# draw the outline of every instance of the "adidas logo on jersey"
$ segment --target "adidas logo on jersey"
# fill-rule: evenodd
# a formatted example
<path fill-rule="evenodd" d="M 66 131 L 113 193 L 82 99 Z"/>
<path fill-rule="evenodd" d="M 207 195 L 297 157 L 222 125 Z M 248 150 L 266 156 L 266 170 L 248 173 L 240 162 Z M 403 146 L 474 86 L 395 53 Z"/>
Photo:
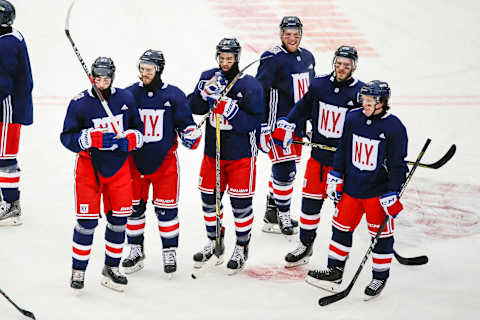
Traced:
<path fill-rule="evenodd" d="M 166 102 L 165 102 L 164 106 L 167 107 L 171 107 L 171 105 L 169 101 L 168 101 Z"/>
<path fill-rule="evenodd" d="M 238 92 L 237 96 L 238 98 L 242 98 L 243 96 L 241 92 Z"/>
<path fill-rule="evenodd" d="M 379 138 L 385 139 L 386 138 L 383 132 L 381 134 L 380 132 Z"/>
<path fill-rule="evenodd" d="M 121 109 L 123 111 L 124 110 L 128 110 L 128 107 L 124 104 Z"/>
<path fill-rule="evenodd" d="M 350 101 L 346 104 L 349 106 L 353 106 L 354 105 L 353 101 Z"/>

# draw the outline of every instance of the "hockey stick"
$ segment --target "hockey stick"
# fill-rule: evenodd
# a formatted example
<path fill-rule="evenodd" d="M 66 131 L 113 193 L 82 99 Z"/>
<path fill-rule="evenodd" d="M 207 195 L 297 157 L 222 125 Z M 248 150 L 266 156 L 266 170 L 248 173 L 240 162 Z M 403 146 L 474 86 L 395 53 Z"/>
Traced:
<path fill-rule="evenodd" d="M 215 251 L 215 255 L 218 259 L 221 254 L 221 231 L 222 227 L 221 218 L 221 213 L 220 209 L 221 205 L 221 174 L 220 167 L 221 169 L 220 163 L 221 159 L 220 148 L 220 115 L 215 113 L 216 117 L 216 187 L 215 191 L 216 213 L 216 232 Z"/>
<path fill-rule="evenodd" d="M 65 27 L 65 33 L 78 59 L 89 79 L 95 92 L 100 99 L 102 105 L 111 122 L 117 136 L 123 137 L 123 130 L 121 130 L 105 99 L 97 87 L 94 79 L 87 67 L 76 46 L 70 34 L 69 27 L 69 23 L 71 12 L 75 2 L 75 0 L 73 0 L 68 10 L 66 18 Z"/>
<path fill-rule="evenodd" d="M 368 249 L 364 257 L 353 278 L 350 283 L 345 290 L 332 295 L 320 298 L 318 302 L 320 306 L 325 306 L 340 300 L 348 296 L 364 266 L 371 252 L 377 243 L 380 236 L 382 232 L 389 220 L 391 216 L 386 215 L 376 235 L 373 239 L 371 244 Z M 417 167 L 419 166 L 420 161 L 429 145 L 431 143 L 431 139 L 427 139 L 414 164 L 412 168 L 403 185 L 399 194 L 399 199 L 402 196 Z"/>
<path fill-rule="evenodd" d="M 5 293 L 2 289 L 0 289 L 0 293 L 12 304 L 15 308 L 25 316 L 30 318 L 32 319 L 36 319 L 33 313 L 29 311 L 23 309 L 16 305 Z"/>
<path fill-rule="evenodd" d="M 444 165 L 452 158 L 456 151 L 456 146 L 454 143 L 445 154 L 440 159 L 435 162 L 429 164 L 419 163 L 419 167 L 434 169 L 438 169 Z M 336 151 L 336 147 L 326 146 L 328 145 L 319 144 L 307 141 L 295 141 L 295 140 L 291 143 L 317 148 L 328 151 L 332 151 L 332 152 Z M 415 162 L 406 160 L 408 161 L 405 162 L 409 165 L 414 165 Z"/>
<path fill-rule="evenodd" d="M 250 63 L 245 67 L 239 71 L 239 72 L 227 86 L 220 94 L 220 97 L 212 108 L 213 109 L 215 109 L 217 105 L 228 93 L 233 87 L 236 82 L 238 81 L 239 77 L 241 77 L 248 68 L 257 62 L 258 62 L 269 58 L 273 56 L 268 56 L 261 58 L 254 61 Z M 201 120 L 197 125 L 197 128 L 200 128 L 210 116 L 211 111 L 209 110 L 208 112 Z"/>

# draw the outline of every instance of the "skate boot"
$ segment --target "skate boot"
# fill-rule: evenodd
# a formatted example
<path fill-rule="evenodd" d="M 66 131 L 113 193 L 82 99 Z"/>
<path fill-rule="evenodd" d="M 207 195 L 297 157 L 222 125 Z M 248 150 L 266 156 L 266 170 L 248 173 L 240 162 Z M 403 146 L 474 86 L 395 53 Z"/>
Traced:
<path fill-rule="evenodd" d="M 333 293 L 337 292 L 342 281 L 343 273 L 344 269 L 339 267 L 332 267 L 334 268 L 329 268 L 321 270 L 309 270 L 305 281 L 310 284 L 314 286 L 325 290 Z"/>
<path fill-rule="evenodd" d="M 144 264 L 143 260 L 145 259 L 143 244 L 138 245 L 136 244 L 131 244 L 130 246 L 129 244 L 130 250 L 129 255 L 122 262 L 122 266 L 126 274 L 130 274 L 138 271 L 144 268 Z"/>
<path fill-rule="evenodd" d="M 164 272 L 169 275 L 170 279 L 174 272 L 175 273 L 177 269 L 176 254 L 176 248 L 172 247 L 174 248 L 165 248 L 162 253 L 164 266 Z"/>
<path fill-rule="evenodd" d="M 367 301 L 372 299 L 376 297 L 381 293 L 384 288 L 387 281 L 387 279 L 382 280 L 376 279 L 372 279 L 368 286 L 366 287 L 364 292 L 365 296 L 364 300 Z"/>
<path fill-rule="evenodd" d="M 232 256 L 227 265 L 227 267 L 229 270 L 229 275 L 233 275 L 237 273 L 243 269 L 248 258 L 248 244 L 244 245 L 239 245 L 237 244 L 234 249 Z"/>
<path fill-rule="evenodd" d="M 84 288 L 84 282 L 85 274 L 85 270 L 80 270 L 72 269 L 71 284 L 70 283 L 71 288 L 80 290 Z"/>
<path fill-rule="evenodd" d="M 22 224 L 21 217 L 21 209 L 19 200 L 17 200 L 11 203 L 3 201 L 0 205 L 0 226 L 15 226 L 20 225 Z"/>
<path fill-rule="evenodd" d="M 281 233 L 285 235 L 290 236 L 294 234 L 294 230 L 290 216 L 290 212 L 289 211 L 285 212 L 277 211 L 277 217 L 279 226 Z"/>
<path fill-rule="evenodd" d="M 285 258 L 286 263 L 285 267 L 288 268 L 294 267 L 308 263 L 313 252 L 312 247 L 313 249 L 313 243 L 306 245 L 301 242 L 299 242 L 299 244 L 297 248 L 291 252 L 286 255 Z"/>
<path fill-rule="evenodd" d="M 211 240 L 209 239 L 208 243 L 204 247 L 202 250 L 194 254 L 193 258 L 194 262 L 194 268 L 198 269 L 202 268 L 205 263 L 210 260 L 210 259 L 215 253 L 215 248 L 216 242 L 215 240 Z M 216 260 L 215 265 L 219 265 L 223 263 L 223 256 L 225 248 L 224 245 L 224 232 L 222 229 L 220 254 L 217 261 Z"/>
<path fill-rule="evenodd" d="M 267 203 L 266 208 L 265 215 L 263 219 L 264 223 L 264 226 L 262 227 L 262 231 L 268 233 L 274 233 L 279 234 L 281 233 L 280 228 L 278 224 L 278 210 L 276 206 L 272 204 L 271 203 L 270 196 L 267 196 Z M 293 228 L 294 228 L 294 233 L 298 233 L 298 227 L 299 225 L 297 220 L 291 219 L 291 223 Z"/>
<path fill-rule="evenodd" d="M 124 275 L 120 272 L 118 267 L 113 267 L 105 265 L 102 271 L 103 278 L 101 284 L 106 287 L 112 289 L 116 291 L 122 292 L 125 290 L 126 286 L 128 283 L 128 281 L 125 275 Z"/>

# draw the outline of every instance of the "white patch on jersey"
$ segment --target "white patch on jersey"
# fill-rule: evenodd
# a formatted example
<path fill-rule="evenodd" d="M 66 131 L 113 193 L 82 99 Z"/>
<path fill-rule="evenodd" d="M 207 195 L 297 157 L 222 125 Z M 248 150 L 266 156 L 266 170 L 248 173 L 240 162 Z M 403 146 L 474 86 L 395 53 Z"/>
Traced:
<path fill-rule="evenodd" d="M 354 105 L 353 101 L 350 101 L 346 104 L 349 106 L 354 106 Z"/>
<path fill-rule="evenodd" d="M 80 211 L 80 213 L 85 214 L 87 214 L 89 211 L 89 204 L 81 204 L 79 205 Z"/>
<path fill-rule="evenodd" d="M 78 100 L 84 97 L 84 92 L 80 92 L 80 93 L 73 97 L 72 100 Z"/>
<path fill-rule="evenodd" d="M 159 110 L 151 109 L 139 109 L 140 117 L 144 125 L 144 142 L 147 143 L 161 141 L 163 137 L 163 128 L 164 116 L 165 110 L 157 109 Z"/>
<path fill-rule="evenodd" d="M 314 68 L 313 65 L 314 64 L 310 64 L 308 67 L 309 70 L 312 70 Z"/>
<path fill-rule="evenodd" d="M 243 96 L 241 92 L 238 92 L 237 97 L 242 98 Z"/>
<path fill-rule="evenodd" d="M 292 76 L 293 89 L 294 101 L 295 103 L 299 101 L 308 91 L 310 83 L 309 73 L 307 72 L 303 72 L 305 73 L 299 73 L 290 75 Z"/>
<path fill-rule="evenodd" d="M 385 135 L 382 131 L 382 133 L 380 133 L 379 138 L 386 139 Z"/>
<path fill-rule="evenodd" d="M 166 107 L 171 107 L 171 105 L 169 101 L 166 101 L 164 105 Z"/>
<path fill-rule="evenodd" d="M 103 117 L 105 118 L 100 118 L 92 119 L 93 125 L 94 123 L 94 128 L 102 128 L 107 129 L 108 132 L 112 132 L 116 133 L 116 132 L 109 117 Z M 121 131 L 124 131 L 123 124 L 123 114 L 119 114 L 114 116 L 115 121 L 116 121 L 118 126 Z"/>
<path fill-rule="evenodd" d="M 282 50 L 280 47 L 276 46 L 275 46 L 271 48 L 267 51 L 273 53 L 275 55 L 283 51 Z"/>
<path fill-rule="evenodd" d="M 122 110 L 128 110 L 128 107 L 124 104 L 121 109 Z"/>
<path fill-rule="evenodd" d="M 297 56 L 297 61 L 301 62 L 299 61 L 301 61 L 301 56 Z"/>
<path fill-rule="evenodd" d="M 352 164 L 356 167 L 361 170 L 369 171 L 373 171 L 377 169 L 378 150 L 380 141 L 363 137 L 353 134 L 352 143 Z"/>
<path fill-rule="evenodd" d="M 317 129 L 320 134 L 327 138 L 340 138 L 343 132 L 344 125 L 346 114 L 348 111 L 348 109 L 344 107 L 339 107 L 321 102 L 319 100 L 319 110 L 318 127 Z"/>
<path fill-rule="evenodd" d="M 232 130 L 233 128 L 229 122 L 221 115 L 220 116 L 220 130 Z M 209 119 L 210 125 L 214 128 L 216 128 L 216 117 L 214 113 L 212 112 L 211 111 Z"/>

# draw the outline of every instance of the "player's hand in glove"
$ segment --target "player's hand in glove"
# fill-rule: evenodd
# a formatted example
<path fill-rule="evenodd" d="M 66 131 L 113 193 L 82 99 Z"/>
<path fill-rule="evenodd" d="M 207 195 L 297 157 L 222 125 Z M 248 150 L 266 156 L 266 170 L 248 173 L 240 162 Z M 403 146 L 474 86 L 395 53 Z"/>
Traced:
<path fill-rule="evenodd" d="M 390 192 L 380 196 L 380 203 L 382 206 L 385 212 L 393 218 L 397 218 L 395 217 L 403 210 L 403 206 L 400 201 L 397 192 Z"/>
<path fill-rule="evenodd" d="M 232 99 L 228 97 L 225 97 L 217 103 L 217 100 L 209 97 L 208 96 L 207 100 L 213 113 L 215 113 L 221 115 L 228 120 L 231 120 L 237 113 L 239 109 L 237 103 Z"/>
<path fill-rule="evenodd" d="M 117 139 L 115 143 L 118 145 L 118 149 L 123 152 L 129 152 L 135 149 L 138 149 L 142 147 L 143 143 L 143 136 L 138 130 L 134 130 L 130 129 L 131 130 L 126 130 L 124 133 L 124 137 Z"/>
<path fill-rule="evenodd" d="M 180 139 L 182 140 L 182 144 L 186 147 L 190 149 L 195 150 L 198 146 L 200 142 L 202 134 L 201 130 L 196 127 L 195 125 L 190 125 L 192 126 L 188 126 L 181 132 L 179 132 Z"/>
<path fill-rule="evenodd" d="M 293 140 L 293 136 L 296 125 L 287 121 L 287 118 L 283 117 L 278 120 L 276 124 L 276 128 L 272 135 L 273 141 L 275 144 L 280 146 L 284 149 L 287 149 L 291 144 Z"/>
<path fill-rule="evenodd" d="M 93 127 L 88 129 L 84 129 L 82 130 L 78 139 L 79 144 L 82 150 L 86 150 L 90 148 L 111 148 L 116 141 L 114 138 L 116 134 L 112 132 L 104 132 L 105 129 L 99 128 L 94 129 Z"/>
<path fill-rule="evenodd" d="M 260 134 L 260 140 L 259 144 L 260 150 L 264 152 L 264 153 L 268 153 L 270 150 L 272 146 L 272 139 L 271 130 L 270 126 L 266 123 L 265 123 L 261 125 Z"/>
<path fill-rule="evenodd" d="M 332 201 L 336 202 L 340 201 L 343 193 L 343 188 L 344 184 L 343 183 L 342 175 L 341 173 L 331 169 L 327 175 L 327 181 L 326 191 L 327 195 Z"/>
<path fill-rule="evenodd" d="M 208 97 L 215 100 L 219 98 L 222 91 L 224 91 L 226 87 L 227 83 L 226 79 L 225 78 L 221 72 L 216 72 L 214 76 L 205 84 L 203 90 L 200 91 L 201 97 L 202 95 L 203 100 L 208 101 Z"/>

